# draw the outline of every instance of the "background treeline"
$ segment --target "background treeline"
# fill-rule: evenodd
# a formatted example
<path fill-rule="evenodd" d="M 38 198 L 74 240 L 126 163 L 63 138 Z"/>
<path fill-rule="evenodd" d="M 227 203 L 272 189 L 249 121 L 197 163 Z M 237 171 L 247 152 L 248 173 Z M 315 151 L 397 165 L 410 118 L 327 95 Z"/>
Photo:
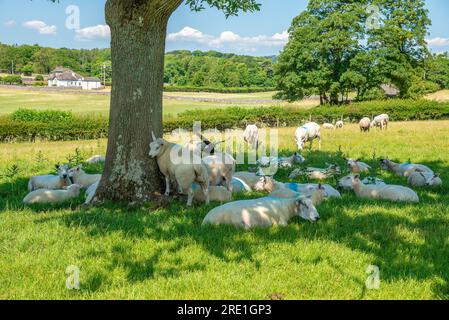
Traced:
<path fill-rule="evenodd" d="M 293 127 L 310 120 L 320 123 L 331 122 L 343 119 L 347 122 L 357 122 L 365 116 L 372 117 L 378 114 L 387 113 L 396 121 L 423 120 L 449 119 L 449 103 L 443 103 L 427 100 L 413 100 L 394 99 L 385 101 L 372 101 L 360 102 L 342 106 L 321 106 L 310 109 L 299 109 L 278 107 L 248 108 L 233 107 L 224 109 L 187 111 L 175 117 L 165 116 L 164 121 L 164 129 L 167 133 L 180 128 L 191 131 L 194 121 L 200 121 L 203 130 L 216 128 L 222 130 L 236 128 L 244 128 L 247 123 L 256 123 L 260 126 L 272 127 L 285 126 Z M 0 142 L 47 140 L 52 141 L 107 138 L 108 130 L 108 118 L 104 116 L 81 116 L 62 111 L 47 111 L 19 110 L 11 115 L 0 117 Z"/>
<path fill-rule="evenodd" d="M 273 65 L 274 57 L 263 57 L 241 56 L 233 54 L 226 54 L 214 51 L 203 52 L 199 51 L 174 51 L 166 54 L 164 81 L 169 88 L 177 87 L 196 88 L 200 87 L 209 88 L 271 88 L 275 86 L 273 76 Z M 0 44 L 0 72 L 10 72 L 13 62 L 15 71 L 25 75 L 40 74 L 47 75 L 58 65 L 69 68 L 85 76 L 94 76 L 103 79 L 103 64 L 106 64 L 106 81 L 111 82 L 111 54 L 110 49 L 101 49 L 81 50 L 64 48 L 58 49 L 42 47 L 38 45 L 29 45 L 13 46 Z"/>

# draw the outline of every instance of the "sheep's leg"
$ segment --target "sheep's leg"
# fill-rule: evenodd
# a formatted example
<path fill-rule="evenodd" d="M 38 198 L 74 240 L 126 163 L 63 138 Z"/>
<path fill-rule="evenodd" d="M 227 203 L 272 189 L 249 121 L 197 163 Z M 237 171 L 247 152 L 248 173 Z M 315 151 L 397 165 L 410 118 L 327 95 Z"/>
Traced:
<path fill-rule="evenodd" d="M 166 187 L 165 192 L 165 196 L 169 196 L 170 192 L 170 177 L 168 176 L 165 177 Z"/>
<path fill-rule="evenodd" d="M 208 205 L 210 203 L 209 190 L 208 186 L 207 185 L 203 185 L 202 188 L 203 192 L 205 196 L 205 203 Z"/>
<path fill-rule="evenodd" d="M 193 190 L 191 186 L 188 189 L 188 195 L 187 206 L 190 206 L 188 207 L 192 206 L 193 198 Z M 208 198 L 208 193 L 207 196 Z"/>

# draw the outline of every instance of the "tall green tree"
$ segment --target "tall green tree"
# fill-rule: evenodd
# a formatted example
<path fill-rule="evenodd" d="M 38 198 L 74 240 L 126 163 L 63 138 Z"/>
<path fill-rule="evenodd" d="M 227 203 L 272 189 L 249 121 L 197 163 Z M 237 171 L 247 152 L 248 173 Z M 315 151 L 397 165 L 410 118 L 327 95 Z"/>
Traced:
<path fill-rule="evenodd" d="M 111 47 L 113 82 L 111 98 L 109 135 L 105 167 L 96 196 L 99 202 L 106 200 L 128 202 L 141 202 L 151 197 L 154 193 L 162 191 L 162 183 L 156 161 L 148 157 L 148 146 L 151 141 L 151 131 L 161 138 L 163 133 L 162 126 L 162 104 L 165 45 L 168 21 L 173 12 L 184 2 L 194 11 L 202 10 L 207 5 L 223 11 L 226 16 L 236 15 L 241 11 L 256 11 L 261 6 L 254 0 L 107 0 L 105 7 L 106 21 L 111 31 Z"/>

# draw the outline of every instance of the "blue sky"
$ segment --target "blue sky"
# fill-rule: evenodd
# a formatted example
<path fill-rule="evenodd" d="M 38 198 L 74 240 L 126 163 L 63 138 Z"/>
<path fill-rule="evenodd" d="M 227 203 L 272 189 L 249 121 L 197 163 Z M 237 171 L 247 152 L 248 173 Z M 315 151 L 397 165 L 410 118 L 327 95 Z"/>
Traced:
<path fill-rule="evenodd" d="M 276 54 L 280 51 L 287 40 L 286 32 L 293 17 L 299 14 L 306 6 L 307 0 L 258 0 L 262 5 L 261 11 L 253 14 L 245 14 L 227 19 L 219 12 L 213 9 L 208 9 L 199 13 L 192 13 L 187 6 L 183 5 L 172 16 L 169 23 L 167 43 L 167 50 L 184 49 L 216 50 L 226 52 L 255 55 L 271 55 Z M 105 25 L 104 12 L 105 0 L 61 0 L 59 4 L 53 4 L 45 0 L 0 0 L 0 42 L 10 44 L 37 44 L 53 47 L 86 48 L 109 47 L 109 28 Z M 449 0 L 426 0 L 433 23 L 428 38 L 432 51 L 436 52 L 449 51 L 449 25 L 446 17 L 449 12 Z M 66 21 L 69 16 L 65 11 L 70 4 L 79 7 L 80 12 L 79 27 L 72 23 L 67 29 Z"/>

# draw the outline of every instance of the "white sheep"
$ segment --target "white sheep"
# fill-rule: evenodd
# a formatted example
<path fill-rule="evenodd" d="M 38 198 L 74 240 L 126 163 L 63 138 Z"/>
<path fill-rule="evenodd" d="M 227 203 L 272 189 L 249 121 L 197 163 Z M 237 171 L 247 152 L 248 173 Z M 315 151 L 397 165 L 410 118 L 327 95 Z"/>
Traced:
<path fill-rule="evenodd" d="M 336 198 L 340 199 L 341 198 L 341 194 L 334 188 L 330 185 L 326 184 L 325 185 L 309 183 L 310 184 L 288 183 L 283 183 L 280 187 L 286 188 L 299 193 L 302 194 L 307 194 L 306 192 L 310 193 L 311 190 L 316 190 L 320 189 L 320 185 L 324 191 L 324 194 L 326 198 Z"/>
<path fill-rule="evenodd" d="M 399 164 L 387 159 L 384 159 L 380 160 L 381 169 L 384 170 L 389 171 L 399 176 L 406 177 L 408 178 L 413 172 L 421 172 L 425 173 L 434 174 L 433 170 L 426 166 L 421 164 L 405 163 Z"/>
<path fill-rule="evenodd" d="M 232 198 L 232 192 L 231 192 L 224 187 L 222 186 L 210 186 L 209 189 L 209 201 L 219 202 L 223 203 L 225 202 L 229 202 Z M 203 190 L 198 184 L 194 184 L 193 187 L 194 194 L 194 198 L 197 202 L 198 201 L 206 202 L 206 195 L 205 195 Z"/>
<path fill-rule="evenodd" d="M 265 167 L 286 168 L 290 168 L 296 164 L 299 164 L 305 162 L 305 158 L 302 156 L 297 152 L 295 152 L 292 156 L 288 157 L 270 157 L 264 156 L 260 158 L 257 162 L 257 165 L 261 167 Z"/>
<path fill-rule="evenodd" d="M 88 164 L 91 164 L 102 163 L 106 161 L 106 160 L 105 156 L 99 155 L 95 155 L 86 160 L 87 165 Z"/>
<path fill-rule="evenodd" d="M 359 123 L 360 131 L 363 132 L 369 132 L 371 127 L 371 121 L 368 117 L 364 117 L 366 118 L 361 119 Z"/>
<path fill-rule="evenodd" d="M 260 176 L 255 173 L 249 172 L 238 172 L 234 174 L 234 178 L 236 178 L 240 179 L 245 183 L 253 190 L 259 192 L 272 192 L 276 187 L 276 183 L 277 183 L 273 178 L 265 176 Z"/>
<path fill-rule="evenodd" d="M 380 115 L 375 117 L 373 121 L 372 122 L 371 126 L 375 127 L 379 127 L 382 130 L 387 130 L 389 122 L 389 116 L 386 114 L 382 114 Z"/>
<path fill-rule="evenodd" d="M 439 175 L 432 173 L 416 172 L 412 172 L 408 178 L 408 184 L 412 186 L 413 187 L 438 187 L 442 186 L 443 183 Z"/>
<path fill-rule="evenodd" d="M 211 186 L 225 186 L 228 190 L 232 192 L 232 178 L 235 172 L 236 164 L 236 160 L 230 155 L 226 153 L 215 152 L 215 154 L 210 156 L 204 157 L 202 160 L 207 167 Z"/>
<path fill-rule="evenodd" d="M 344 127 L 344 123 L 341 119 L 341 121 L 337 121 L 335 126 L 337 130 L 338 129 L 342 129 Z"/>
<path fill-rule="evenodd" d="M 203 164 L 181 164 L 177 166 L 176 165 L 174 174 L 179 190 L 183 194 L 187 194 L 188 198 L 187 202 L 187 206 L 191 206 L 193 201 L 194 195 L 194 188 L 193 190 L 194 183 L 197 183 L 200 187 L 204 196 L 203 199 L 207 205 L 209 202 L 209 189 L 210 185 L 208 172 L 206 166 Z"/>
<path fill-rule="evenodd" d="M 280 198 L 284 199 L 288 199 L 297 198 L 301 196 L 311 197 L 313 204 L 316 206 L 320 205 L 328 196 L 323 185 L 318 185 L 315 187 L 310 185 L 308 186 L 294 189 L 286 187 L 284 188 L 279 188 L 270 193 L 270 197 Z"/>
<path fill-rule="evenodd" d="M 310 149 L 312 149 L 312 145 L 314 140 L 317 139 L 319 143 L 319 147 L 321 150 L 321 138 L 320 127 L 317 123 L 313 122 L 310 122 L 298 128 L 297 129 L 295 133 L 295 137 L 297 144 L 299 150 L 303 150 L 306 142 L 309 141 L 310 143 Z"/>
<path fill-rule="evenodd" d="M 340 178 L 337 184 L 337 188 L 340 190 L 347 191 L 351 191 L 353 190 L 353 186 L 352 181 L 353 175 L 349 175 L 344 177 Z M 386 184 L 382 179 L 378 178 L 370 177 L 368 177 L 364 179 L 363 178 L 362 183 L 365 185 L 370 185 L 385 186 Z"/>
<path fill-rule="evenodd" d="M 23 204 L 39 204 L 58 203 L 67 201 L 78 197 L 80 193 L 81 186 L 76 184 L 72 184 L 66 189 L 56 190 L 44 189 L 40 189 L 33 191 L 26 196 L 23 200 Z"/>
<path fill-rule="evenodd" d="M 253 200 L 246 200 L 228 203 L 211 210 L 204 219 L 202 225 L 231 225 L 240 228 L 248 229 L 255 228 L 268 228 L 274 226 L 287 226 L 290 219 L 296 216 L 300 217 L 311 222 L 316 222 L 320 217 L 310 197 L 301 197 L 294 199 L 283 199 L 272 197 L 267 197 Z"/>
<path fill-rule="evenodd" d="M 69 172 L 69 165 L 55 165 L 59 175 L 48 175 L 36 176 L 29 179 L 28 186 L 28 191 L 32 191 L 40 189 L 48 189 L 52 190 L 61 189 L 68 186 L 72 184 L 70 180 L 68 170 Z"/>
<path fill-rule="evenodd" d="M 360 161 L 361 160 L 345 159 L 347 160 L 347 164 L 351 173 L 354 174 L 356 174 L 368 172 L 372 169 L 372 167 L 365 163 Z"/>
<path fill-rule="evenodd" d="M 101 180 L 101 174 L 88 174 L 82 169 L 82 165 L 79 165 L 69 170 L 69 175 L 73 180 L 74 183 L 82 186 L 82 188 L 87 188 Z"/>
<path fill-rule="evenodd" d="M 259 130 L 257 126 L 255 125 L 247 125 L 243 135 L 244 137 L 244 141 L 248 143 L 248 146 L 254 150 L 255 149 L 257 149 L 260 143 L 259 136 Z"/>
<path fill-rule="evenodd" d="M 329 123 L 325 123 L 322 125 L 323 129 L 330 130 L 336 129 L 335 128 L 335 126 L 333 124 Z"/>
<path fill-rule="evenodd" d="M 411 202 L 415 203 L 419 202 L 419 198 L 416 192 L 409 188 L 403 186 L 395 185 L 364 185 L 361 181 L 358 175 L 352 177 L 352 182 L 354 191 L 357 197 L 361 198 L 377 200 L 387 200 L 397 202 Z"/>
<path fill-rule="evenodd" d="M 341 174 L 341 168 L 337 165 L 328 164 L 328 167 L 324 169 L 320 168 L 309 167 L 302 169 L 297 169 L 292 172 L 289 176 L 290 179 L 294 179 L 298 177 L 299 176 L 305 176 L 309 179 L 314 180 L 325 180 L 337 175 Z"/>

